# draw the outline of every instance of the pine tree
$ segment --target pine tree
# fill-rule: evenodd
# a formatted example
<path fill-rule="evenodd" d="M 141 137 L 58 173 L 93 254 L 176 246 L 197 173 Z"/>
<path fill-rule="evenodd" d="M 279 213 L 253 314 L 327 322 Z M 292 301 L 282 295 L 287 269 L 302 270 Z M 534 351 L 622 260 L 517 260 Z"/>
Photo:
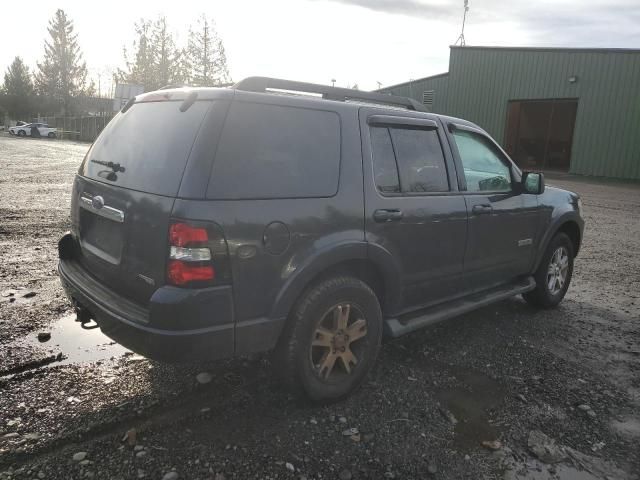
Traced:
<path fill-rule="evenodd" d="M 8 114 L 15 119 L 20 119 L 27 118 L 27 115 L 31 113 L 34 97 L 34 91 L 31 77 L 29 70 L 20 57 L 16 56 L 4 76 L 4 84 L 2 90 L 6 97 L 4 106 Z"/>
<path fill-rule="evenodd" d="M 154 22 L 144 19 L 135 24 L 137 39 L 132 46 L 136 53 L 134 59 L 129 59 L 126 48 L 124 52 L 126 71 L 119 70 L 118 75 L 119 79 L 125 82 L 144 85 L 145 91 L 155 90 L 169 84 L 181 83 L 184 79 L 183 52 L 176 47 L 174 39 L 169 29 L 166 17 L 160 17 Z"/>
<path fill-rule="evenodd" d="M 183 82 L 182 52 L 177 49 L 174 41 L 173 36 L 169 30 L 166 17 L 162 16 L 154 23 L 151 37 L 153 50 L 155 71 L 157 84 L 156 88 L 172 84 Z"/>
<path fill-rule="evenodd" d="M 132 48 L 135 52 L 135 59 L 130 59 L 125 47 L 124 52 L 126 71 L 118 69 L 118 80 L 134 84 L 144 85 L 146 91 L 154 89 L 156 84 L 154 66 L 154 57 L 151 39 L 151 31 L 152 23 L 148 20 L 142 19 L 134 26 L 137 37 L 133 44 Z"/>
<path fill-rule="evenodd" d="M 223 43 L 216 30 L 213 20 L 210 20 L 203 14 L 198 20 L 197 28 L 194 30 L 190 28 L 188 45 L 187 50 L 187 57 L 188 75 L 189 83 L 195 86 L 217 86 L 230 83 L 231 79 L 228 69 L 225 51 Z"/>
<path fill-rule="evenodd" d="M 69 20 L 62 9 L 58 9 L 49 24 L 48 31 L 51 38 L 45 42 L 45 53 L 42 63 L 38 63 L 38 72 L 36 76 L 36 87 L 41 94 L 53 97 L 61 106 L 64 113 L 69 113 L 72 109 L 73 98 L 82 93 L 86 85 L 87 71 L 86 64 L 82 59 L 82 54 L 77 39 L 77 35 L 74 31 L 73 22 Z"/>

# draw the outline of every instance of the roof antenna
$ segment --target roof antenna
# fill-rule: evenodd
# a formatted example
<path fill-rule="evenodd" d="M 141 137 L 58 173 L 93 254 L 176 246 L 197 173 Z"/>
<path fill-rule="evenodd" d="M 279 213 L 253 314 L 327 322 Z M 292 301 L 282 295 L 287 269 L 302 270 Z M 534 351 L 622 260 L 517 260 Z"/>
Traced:
<path fill-rule="evenodd" d="M 466 19 L 466 16 L 469 9 L 468 2 L 469 4 L 468 0 L 464 0 L 464 11 L 462 25 L 461 33 L 454 44 L 454 45 L 458 45 L 459 42 L 461 47 L 465 47 L 466 43 L 464 35 L 464 31 Z"/>

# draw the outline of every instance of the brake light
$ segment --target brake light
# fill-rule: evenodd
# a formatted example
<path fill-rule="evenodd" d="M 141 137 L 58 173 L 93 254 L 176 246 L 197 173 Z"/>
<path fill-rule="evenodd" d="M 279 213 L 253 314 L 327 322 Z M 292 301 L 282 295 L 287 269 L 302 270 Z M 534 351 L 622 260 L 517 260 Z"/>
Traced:
<path fill-rule="evenodd" d="M 193 285 L 193 282 L 197 282 L 195 286 L 209 285 L 215 278 L 215 271 L 211 262 L 212 254 L 208 245 L 209 237 L 206 228 L 192 226 L 186 223 L 179 222 L 171 224 L 169 230 L 169 261 L 167 267 L 167 279 L 170 284 L 178 286 L 186 286 Z"/>
<path fill-rule="evenodd" d="M 182 286 L 195 281 L 212 281 L 215 277 L 213 266 L 209 265 L 201 266 L 189 264 L 188 262 L 177 260 L 170 260 L 168 267 L 168 278 L 170 283 L 177 286 Z"/>
<path fill-rule="evenodd" d="M 175 223 L 170 226 L 169 233 L 170 246 L 181 247 L 185 247 L 189 245 L 200 243 L 206 243 L 208 240 L 208 235 L 206 229 L 198 227 L 193 227 L 185 223 Z"/>

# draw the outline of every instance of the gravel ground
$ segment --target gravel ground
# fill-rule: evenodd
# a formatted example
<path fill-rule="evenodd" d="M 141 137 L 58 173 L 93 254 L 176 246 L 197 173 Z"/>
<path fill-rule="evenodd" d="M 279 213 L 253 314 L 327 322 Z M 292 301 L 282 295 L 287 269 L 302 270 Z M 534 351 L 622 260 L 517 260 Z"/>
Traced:
<path fill-rule="evenodd" d="M 555 311 L 535 311 L 518 297 L 384 344 L 378 363 L 364 387 L 344 402 L 320 408 L 288 395 L 273 378 L 266 356 L 195 365 L 161 365 L 125 351 L 95 331 L 83 331 L 73 318 L 56 276 L 56 241 L 68 227 L 68 209 L 72 179 L 88 145 L 69 142 L 0 137 L 0 430 L 0 479 L 238 479 L 463 478 L 550 479 L 639 478 L 640 458 L 640 185 L 591 181 L 570 176 L 547 180 L 582 194 L 588 228 L 567 298 Z M 49 332 L 52 338 L 40 344 L 37 334 Z"/>

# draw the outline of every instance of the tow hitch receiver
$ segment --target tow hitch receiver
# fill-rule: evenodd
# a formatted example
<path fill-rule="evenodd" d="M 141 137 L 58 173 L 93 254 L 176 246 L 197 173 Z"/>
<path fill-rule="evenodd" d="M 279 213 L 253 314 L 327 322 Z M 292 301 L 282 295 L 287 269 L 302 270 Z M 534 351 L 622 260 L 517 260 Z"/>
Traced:
<path fill-rule="evenodd" d="M 76 321 L 80 322 L 82 329 L 91 329 L 98 328 L 98 324 L 93 321 L 92 314 L 84 307 L 78 303 L 79 302 L 74 301 L 74 308 L 76 315 Z"/>

